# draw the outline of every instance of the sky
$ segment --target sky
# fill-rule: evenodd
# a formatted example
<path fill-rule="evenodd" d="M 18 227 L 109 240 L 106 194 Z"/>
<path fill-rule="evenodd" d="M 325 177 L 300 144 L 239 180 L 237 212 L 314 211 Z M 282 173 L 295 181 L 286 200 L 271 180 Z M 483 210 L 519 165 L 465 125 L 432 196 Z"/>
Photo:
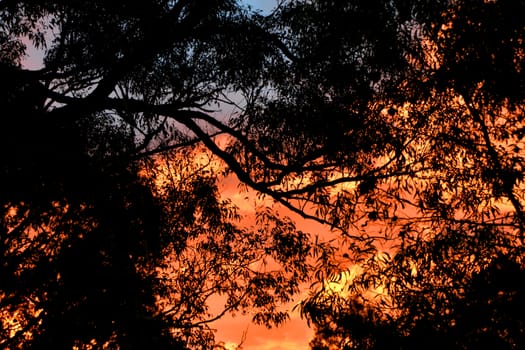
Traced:
<path fill-rule="evenodd" d="M 258 9 L 263 11 L 263 13 L 268 13 L 273 9 L 276 4 L 276 0 L 244 0 L 243 2 L 247 3 L 255 9 Z"/>
<path fill-rule="evenodd" d="M 232 317 L 228 315 L 212 325 L 216 330 L 216 340 L 232 347 L 228 349 L 235 349 L 234 344 L 238 344 L 244 336 L 244 341 L 242 345 L 242 350 L 307 350 L 309 342 L 313 339 L 314 333 L 307 325 L 305 320 L 300 318 L 299 312 L 296 310 L 290 313 L 290 319 L 283 325 L 277 328 L 268 329 L 264 327 L 253 324 L 250 319 L 250 315 Z M 230 176 L 220 184 L 220 188 L 222 196 L 230 199 L 239 209 L 244 218 L 243 222 L 248 225 L 254 223 L 254 205 L 255 199 L 253 194 L 239 193 L 238 180 Z M 327 228 L 318 223 L 300 218 L 298 215 L 283 209 L 281 215 L 286 215 L 295 221 L 297 229 L 314 234 L 321 233 L 327 233 Z M 293 308 L 307 294 L 306 287 L 303 294 L 297 295 L 295 300 L 283 307 L 291 312 Z"/>
<path fill-rule="evenodd" d="M 291 319 L 280 327 L 271 329 L 253 324 L 250 319 L 250 315 L 233 317 L 228 316 L 216 322 L 212 327 L 217 329 L 216 340 L 223 342 L 230 349 L 236 349 L 235 345 L 244 339 L 242 349 L 245 350 L 305 350 L 309 349 L 308 344 L 313 337 L 313 330 L 307 327 L 306 321 L 300 318 L 298 311 L 291 312 Z M 43 52 L 35 49 L 29 45 L 29 50 L 27 58 L 24 62 L 24 66 L 29 69 L 37 69 L 42 68 L 42 62 Z M 269 13 L 274 7 L 277 1 L 273 0 L 244 0 L 244 2 L 250 5 L 255 10 L 259 10 L 263 13 Z M 302 220 L 299 218 L 295 218 L 299 229 L 308 232 L 318 231 L 320 227 L 312 222 Z M 237 184 L 223 184 L 223 189 L 227 192 L 231 191 L 230 195 L 235 196 L 237 189 Z M 298 296 L 297 300 L 284 307 L 290 311 L 295 304 L 299 302 L 301 296 Z"/>
<path fill-rule="evenodd" d="M 28 54 L 26 58 L 23 63 L 24 66 L 29 69 L 34 69 L 34 70 L 42 68 L 43 52 L 34 48 L 34 47 L 27 42 L 28 46 Z M 259 10 L 263 12 L 261 13 L 267 14 L 275 7 L 277 0 L 240 0 L 243 2 L 251 6 L 255 10 Z"/>
<path fill-rule="evenodd" d="M 291 318 L 283 325 L 277 328 L 268 329 L 251 323 L 249 316 L 226 317 L 219 321 L 213 326 L 217 328 L 216 339 L 222 341 L 227 345 L 238 344 L 244 337 L 243 350 L 305 350 L 310 349 L 308 345 L 314 334 L 312 329 L 308 328 L 305 320 L 300 318 L 298 311 L 291 312 Z M 268 13 L 273 9 L 276 4 L 276 0 L 245 0 L 244 2 L 250 5 L 256 10 L 260 10 L 264 13 Z M 321 228 L 312 222 L 298 219 L 297 224 L 298 228 L 307 232 L 314 232 Z M 299 301 L 301 296 L 298 296 L 297 300 L 286 306 L 289 310 Z M 225 187 L 223 191 L 229 191 Z"/>

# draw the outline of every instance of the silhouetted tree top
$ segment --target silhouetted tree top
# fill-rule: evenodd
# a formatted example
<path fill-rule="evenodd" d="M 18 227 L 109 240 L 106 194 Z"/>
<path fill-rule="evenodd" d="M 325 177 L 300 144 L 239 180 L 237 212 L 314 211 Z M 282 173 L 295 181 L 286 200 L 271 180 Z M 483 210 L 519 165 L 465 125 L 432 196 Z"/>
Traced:
<path fill-rule="evenodd" d="M 126 347 L 209 346 L 212 342 L 207 324 L 214 318 L 202 304 L 216 293 L 226 295 L 225 312 L 255 309 L 255 319 L 266 324 L 278 324 L 286 317 L 276 309 L 279 302 L 289 300 L 313 267 L 317 281 L 304 315 L 321 324 L 308 309 L 330 318 L 338 316 L 321 301 L 331 280 L 340 280 L 344 269 L 360 265 L 359 277 L 348 281 L 349 297 L 341 301 L 358 325 L 364 322 L 364 344 L 374 325 L 361 316 L 368 313 L 386 336 L 397 336 L 382 317 L 390 316 L 410 334 L 435 318 L 404 324 L 403 315 L 429 315 L 434 306 L 453 304 L 485 272 L 502 256 L 520 269 L 525 219 L 523 204 L 523 168 L 524 32 L 523 1 L 450 0 L 446 1 L 281 1 L 268 17 L 252 12 L 235 1 L 46 1 L 3 1 L 0 5 L 0 55 L 2 126 L 0 130 L 2 225 L 1 312 L 12 317 L 17 309 L 16 323 L 2 323 L 3 347 L 69 347 L 90 342 Z M 306 218 L 325 224 L 342 236 L 337 251 L 298 231 L 289 220 L 264 211 L 260 215 L 260 227 L 245 231 L 236 224 L 235 208 L 219 198 L 216 169 L 191 163 L 201 145 L 219 159 L 243 184 Z M 34 71 L 21 67 L 27 41 L 45 50 L 43 67 Z M 275 261 L 282 270 L 253 271 L 253 263 Z M 366 294 L 379 287 L 386 292 L 377 304 Z M 301 264 L 309 255 L 317 259 L 316 265 Z M 165 157 L 173 170 L 159 165 Z M 25 339 L 30 331 L 35 342 Z M 85 278 L 75 272 L 82 267 Z"/>
<path fill-rule="evenodd" d="M 287 88 L 288 80 L 282 83 L 282 98 L 269 104 L 288 111 L 295 117 L 294 134 L 303 127 L 306 142 L 293 155 L 293 159 L 307 155 L 311 171 L 303 186 L 292 191 L 299 201 L 305 198 L 315 205 L 312 211 L 348 232 L 347 252 L 341 252 L 341 263 L 360 265 L 355 277 L 347 280 L 336 267 L 301 306 L 305 314 L 319 329 L 313 347 L 333 346 L 360 349 L 385 348 L 387 343 L 399 348 L 474 348 L 484 341 L 505 348 L 519 348 L 522 343 L 522 316 L 516 314 L 501 322 L 494 310 L 477 306 L 497 304 L 499 299 L 488 292 L 496 284 L 502 283 L 500 292 L 508 304 L 501 309 L 521 308 L 521 301 L 506 294 L 503 281 L 506 271 L 496 269 L 501 258 L 516 271 L 523 269 L 523 147 L 524 57 L 522 53 L 525 29 L 523 17 L 513 15 L 523 10 L 525 3 L 518 1 L 425 1 L 315 2 L 291 1 L 281 6 L 281 24 L 288 35 L 283 37 L 298 60 L 288 77 L 298 90 Z M 475 303 L 477 322 L 465 321 L 464 311 Z M 274 111 L 268 106 L 260 115 L 260 129 Z M 331 291 L 335 282 L 343 284 L 343 295 Z M 490 273 L 497 282 L 479 277 Z M 478 297 L 468 293 L 477 287 Z"/>
<path fill-rule="evenodd" d="M 94 348 L 147 349 L 210 348 L 215 345 L 212 322 L 229 313 L 250 313 L 255 322 L 270 326 L 282 323 L 288 315 L 280 306 L 299 291 L 299 283 L 307 279 L 311 268 L 306 260 L 313 246 L 308 234 L 298 231 L 290 220 L 269 210 L 259 211 L 256 226 L 243 228 L 236 205 L 219 194 L 218 179 L 226 176 L 211 155 L 197 143 L 213 144 L 215 135 L 235 130 L 227 124 L 228 114 L 212 114 L 219 104 L 232 109 L 234 94 L 249 94 L 263 82 L 262 67 L 272 57 L 281 58 L 281 50 L 271 43 L 276 39 L 259 23 L 263 20 L 232 1 L 178 1 L 109 2 L 103 1 L 3 1 L 0 5 L 0 104 L 2 109 L 0 191 L 1 210 L 0 247 L 0 347 L 7 349 Z M 21 65 L 28 42 L 45 52 L 42 69 L 28 70 Z"/>
<path fill-rule="evenodd" d="M 57 3 L 36 6 L 5 3 L 6 25 L 13 35 L 36 31 L 16 21 L 25 14 L 38 22 L 36 12 L 42 16 L 39 27 L 61 28 L 47 52 L 44 69 L 31 72 L 7 68 L 6 74 L 41 82 L 32 93 L 48 99 L 49 119 L 59 124 L 63 118 L 71 122 L 89 114 L 109 114 L 130 129 L 132 144 L 126 152 L 137 158 L 198 138 L 227 165 L 243 182 L 302 214 L 333 225 L 348 233 L 356 218 L 346 217 L 351 205 L 372 194 L 375 187 L 392 179 L 417 178 L 426 171 L 459 170 L 440 155 L 466 154 L 461 159 L 481 158 L 486 167 L 505 174 L 507 180 L 494 180 L 489 185 L 509 199 L 519 217 L 524 217 L 518 201 L 508 188 L 512 185 L 511 155 L 497 150 L 502 127 L 518 137 L 522 126 L 513 120 L 504 126 L 489 121 L 487 116 L 505 108 L 509 120 L 519 115 L 519 103 L 522 99 L 521 19 L 510 15 L 519 11 L 521 3 L 447 1 L 414 3 L 409 1 L 383 2 L 284 2 L 268 17 L 248 13 L 231 2 L 205 3 L 181 1 L 138 5 Z M 329 189 L 340 183 L 351 183 L 363 192 L 350 197 L 328 196 Z M 228 102 L 235 107 L 230 118 L 218 118 L 210 112 L 218 102 L 225 110 Z M 235 142 L 231 148 L 220 147 L 211 137 L 217 133 L 226 134 Z M 305 211 L 297 199 L 319 208 L 319 213 Z M 7 47 L 20 45 L 6 36 Z M 369 209 L 353 208 L 359 215 Z M 36 43 L 43 34 L 35 33 Z M 499 16 L 483 16 L 489 12 Z"/>

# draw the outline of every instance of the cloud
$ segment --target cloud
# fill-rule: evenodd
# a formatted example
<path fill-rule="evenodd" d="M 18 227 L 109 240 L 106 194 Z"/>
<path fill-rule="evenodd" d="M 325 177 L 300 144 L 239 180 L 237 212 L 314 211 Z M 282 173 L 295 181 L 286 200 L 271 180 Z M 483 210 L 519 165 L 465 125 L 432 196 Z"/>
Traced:
<path fill-rule="evenodd" d="M 307 327 L 305 320 L 301 319 L 298 315 L 294 314 L 290 320 L 280 327 L 269 329 L 263 326 L 259 326 L 251 323 L 248 316 L 225 318 L 213 325 L 217 328 L 216 339 L 230 345 L 232 349 L 236 349 L 231 345 L 238 344 L 244 338 L 244 342 L 242 345 L 242 350 L 305 350 L 309 349 L 308 343 L 313 337 L 313 330 Z"/>

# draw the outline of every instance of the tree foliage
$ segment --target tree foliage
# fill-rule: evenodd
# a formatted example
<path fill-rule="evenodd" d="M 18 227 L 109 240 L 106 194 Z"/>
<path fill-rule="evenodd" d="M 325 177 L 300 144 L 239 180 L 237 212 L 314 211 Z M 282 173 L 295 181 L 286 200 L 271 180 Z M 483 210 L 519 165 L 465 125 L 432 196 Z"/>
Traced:
<path fill-rule="evenodd" d="M 519 348 L 523 346 L 523 316 L 506 310 L 522 308 L 521 292 L 511 281 L 523 272 L 523 151 L 524 54 L 525 21 L 517 14 L 525 5 L 522 1 L 314 1 L 289 1 L 282 5 L 277 15 L 285 38 L 296 60 L 286 79 L 275 84 L 282 95 L 261 108 L 259 123 L 252 126 L 254 135 L 262 135 L 266 121 L 277 109 L 292 120 L 290 143 L 297 142 L 299 133 L 304 143 L 288 154 L 299 163 L 304 182 L 282 191 L 284 196 L 298 201 L 301 208 L 313 207 L 313 215 L 340 229 L 344 236 L 341 264 L 350 266 L 356 275 L 345 280 L 337 269 L 301 304 L 304 315 L 319 329 L 313 348 L 345 347 L 354 349 L 405 348 L 475 348 L 484 343 L 500 348 Z M 343 292 L 333 291 L 333 280 L 345 284 Z M 277 142 L 272 150 L 278 154 L 287 153 Z M 282 129 L 291 125 L 283 117 Z"/>
<path fill-rule="evenodd" d="M 258 225 L 242 227 L 236 205 L 219 193 L 218 182 L 227 176 L 199 143 L 214 144 L 217 134 L 228 132 L 227 115 L 217 116 L 211 112 L 223 106 L 234 107 L 233 93 L 250 95 L 262 83 L 261 65 L 281 55 L 258 17 L 232 1 L 41 1 L 3 1 L 0 5 L 0 51 L 2 127 L 0 133 L 2 168 L 0 174 L 1 227 L 0 304 L 0 347 L 5 349 L 114 348 L 127 349 L 210 348 L 214 345 L 213 322 L 228 313 L 251 313 L 255 322 L 271 326 L 284 322 L 288 314 L 279 306 L 299 291 L 299 285 L 310 273 L 305 260 L 313 246 L 307 234 L 297 230 L 290 220 L 268 209 L 258 213 Z M 42 68 L 31 70 L 22 67 L 27 44 L 45 51 Z"/>
<path fill-rule="evenodd" d="M 312 271 L 317 282 L 300 309 L 318 330 L 313 347 L 384 348 L 387 343 L 410 348 L 441 345 L 453 348 L 471 348 L 486 341 L 503 348 L 520 348 L 523 340 L 522 316 L 511 311 L 522 306 L 521 292 L 508 276 L 521 276 L 525 223 L 523 173 L 525 31 L 524 2 L 515 0 L 369 1 L 283 1 L 267 16 L 251 12 L 234 1 L 42 1 L 3 1 L 0 5 L 0 59 L 3 124 L 0 132 L 2 164 L 0 187 L 2 207 L 0 312 L 8 318 L 2 324 L 3 348 L 52 347 L 199 347 L 212 346 L 208 323 L 223 314 L 208 310 L 210 298 L 221 295 L 225 313 L 254 309 L 255 320 L 271 326 L 284 320 L 276 305 L 289 300 Z M 269 211 L 260 211 L 256 228 L 239 227 L 235 208 L 218 193 L 216 168 L 196 162 L 202 146 L 222 163 L 224 170 L 252 189 L 305 218 L 319 221 L 339 234 L 336 248 L 296 230 L 292 222 Z M 42 69 L 26 70 L 21 65 L 27 41 L 46 50 Z M 317 259 L 317 264 L 301 263 L 309 257 Z M 332 292 L 334 285 L 343 285 L 343 291 Z"/>

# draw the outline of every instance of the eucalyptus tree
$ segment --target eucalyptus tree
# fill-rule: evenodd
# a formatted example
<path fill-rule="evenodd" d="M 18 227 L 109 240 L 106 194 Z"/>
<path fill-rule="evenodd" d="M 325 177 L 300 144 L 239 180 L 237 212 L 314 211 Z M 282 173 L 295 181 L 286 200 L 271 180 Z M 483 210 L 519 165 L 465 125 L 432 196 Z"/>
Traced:
<path fill-rule="evenodd" d="M 94 1 L 3 1 L 0 5 L 3 127 L 1 133 L 3 166 L 1 171 L 2 229 L 1 305 L 4 347 L 127 347 L 210 346 L 209 322 L 223 314 L 211 315 L 205 300 L 218 293 L 226 297 L 223 312 L 255 309 L 255 319 L 266 324 L 278 323 L 286 317 L 275 308 L 298 290 L 298 283 L 312 271 L 319 282 L 302 307 L 305 316 L 334 341 L 356 349 L 377 346 L 370 334 L 382 333 L 386 339 L 416 339 L 417 331 L 459 333 L 457 310 L 475 308 L 469 298 L 504 271 L 521 269 L 523 225 L 523 160 L 524 36 L 523 1 L 444 0 L 440 1 L 295 1 L 281 1 L 267 17 L 247 10 L 234 1 L 149 1 L 135 3 Z M 219 198 L 216 168 L 195 162 L 195 152 L 203 146 L 223 163 L 225 171 L 236 176 L 243 184 L 303 217 L 326 224 L 340 240 L 337 250 L 296 230 L 292 223 L 267 211 L 260 212 L 259 227 L 246 231 L 235 225 L 236 209 Z M 20 65 L 26 42 L 47 48 L 42 69 L 25 70 Z M 505 328 L 506 321 L 520 324 L 519 315 L 501 317 L 501 331 L 492 338 L 514 346 L 522 331 Z M 262 266 L 281 265 L 279 271 L 253 270 L 260 261 Z M 319 259 L 313 270 L 301 262 L 309 256 Z M 344 293 L 333 293 L 330 288 L 345 281 Z M 364 333 L 344 327 L 365 323 Z M 509 268 L 498 269 L 500 258 Z M 492 302 L 494 293 L 482 296 Z"/>
<path fill-rule="evenodd" d="M 229 160 L 214 143 L 221 134 L 235 132 L 227 122 L 230 116 L 219 108 L 242 112 L 245 105 L 264 83 L 263 67 L 283 56 L 276 37 L 268 31 L 261 17 L 233 1 L 1 1 L 0 6 L 0 51 L 2 126 L 0 130 L 2 169 L 0 173 L 1 228 L 0 301 L 0 347 L 7 349 L 91 348 L 209 348 L 214 345 L 213 322 L 228 313 L 251 313 L 256 323 L 278 325 L 288 317 L 278 304 L 289 301 L 310 271 L 305 261 L 313 246 L 308 235 L 295 229 L 295 224 L 271 211 L 260 211 L 256 226 L 245 228 L 240 224 L 237 206 L 219 193 L 218 180 L 225 175 L 198 143 Z M 29 44 L 44 52 L 42 68 L 31 70 L 22 65 Z"/>
<path fill-rule="evenodd" d="M 272 160 L 282 160 L 283 167 L 272 170 L 254 157 L 244 161 L 260 165 L 261 180 L 272 179 L 276 189 L 297 209 L 328 223 L 343 236 L 339 265 L 334 263 L 323 273 L 317 290 L 302 305 L 303 314 L 319 328 L 315 346 L 335 345 L 350 348 L 385 348 L 390 338 L 392 348 L 439 346 L 450 348 L 473 348 L 486 341 L 503 348 L 520 348 L 523 343 L 523 316 L 486 305 L 498 305 L 504 310 L 522 308 L 522 295 L 509 276 L 521 276 L 523 265 L 524 202 L 523 181 L 523 106 L 525 90 L 523 43 L 525 35 L 525 19 L 517 14 L 524 10 L 524 1 L 285 1 L 275 13 L 280 35 L 291 54 L 281 79 L 275 79 L 272 94 L 246 122 L 247 129 L 263 146 Z M 275 139 L 275 128 L 288 137 Z M 475 321 L 462 313 L 475 313 Z M 322 345 L 325 334 L 330 341 Z"/>

